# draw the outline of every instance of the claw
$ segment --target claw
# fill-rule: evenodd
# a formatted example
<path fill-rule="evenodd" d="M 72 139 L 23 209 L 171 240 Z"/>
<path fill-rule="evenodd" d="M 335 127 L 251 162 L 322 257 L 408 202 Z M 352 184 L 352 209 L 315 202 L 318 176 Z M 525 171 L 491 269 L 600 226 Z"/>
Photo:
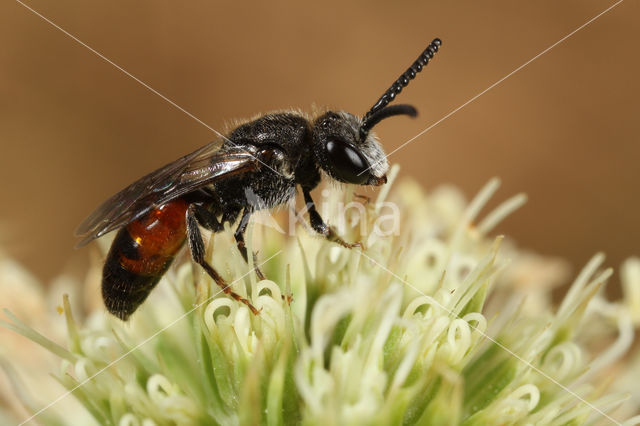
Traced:
<path fill-rule="evenodd" d="M 364 245 L 362 242 L 358 241 L 354 243 L 348 243 L 341 238 L 337 234 L 333 229 L 334 228 L 329 227 L 329 231 L 326 237 L 331 241 L 341 245 L 342 246 L 346 248 L 352 249 L 357 247 L 362 249 L 363 250 L 365 249 Z"/>
<path fill-rule="evenodd" d="M 281 297 L 283 301 L 289 305 L 293 302 L 293 294 L 282 294 Z"/>
<path fill-rule="evenodd" d="M 355 193 L 354 192 L 354 197 L 363 200 L 363 204 L 367 205 L 368 203 L 369 205 L 371 201 L 371 197 L 368 196 Z"/>
<path fill-rule="evenodd" d="M 257 252 L 253 252 L 252 256 L 253 260 L 254 270 L 259 281 L 266 280 L 266 277 L 259 268 L 257 260 Z"/>

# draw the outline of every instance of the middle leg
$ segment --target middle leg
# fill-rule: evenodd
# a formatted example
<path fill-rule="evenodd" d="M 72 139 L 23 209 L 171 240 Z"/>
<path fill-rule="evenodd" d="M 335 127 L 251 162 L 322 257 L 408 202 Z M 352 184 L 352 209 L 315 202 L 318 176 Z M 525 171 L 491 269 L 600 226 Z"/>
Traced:
<path fill-rule="evenodd" d="M 245 261 L 248 263 L 248 254 L 245 243 L 244 236 L 252 212 L 247 208 L 245 208 L 239 224 L 234 234 L 238 249 L 242 255 Z M 253 259 L 253 263 L 255 272 L 259 280 L 265 280 L 266 278 L 259 268 L 257 264 L 257 256 L 255 252 L 252 253 Z"/>

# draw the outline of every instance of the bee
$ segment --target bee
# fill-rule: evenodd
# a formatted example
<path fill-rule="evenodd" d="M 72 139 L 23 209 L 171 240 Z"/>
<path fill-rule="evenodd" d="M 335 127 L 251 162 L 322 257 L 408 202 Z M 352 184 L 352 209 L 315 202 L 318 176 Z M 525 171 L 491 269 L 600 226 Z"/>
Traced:
<path fill-rule="evenodd" d="M 142 304 L 167 270 L 181 247 L 187 242 L 192 258 L 229 296 L 246 305 L 255 314 L 260 313 L 249 301 L 232 291 L 226 281 L 207 261 L 200 226 L 214 233 L 222 231 L 225 223 L 233 224 L 240 218 L 234 234 L 238 249 L 246 262 L 248 258 L 244 237 L 251 214 L 262 209 L 270 209 L 294 199 L 299 186 L 304 197 L 311 227 L 325 238 L 346 248 L 361 247 L 359 243 L 347 243 L 320 217 L 310 193 L 320 183 L 323 171 L 330 179 L 349 184 L 378 186 L 386 183 L 388 164 L 382 147 L 371 129 L 384 119 L 398 115 L 417 116 L 417 110 L 409 104 L 389 105 L 408 83 L 427 65 L 442 44 L 436 37 L 407 70 L 400 76 L 362 118 L 344 111 L 329 111 L 312 118 L 293 111 L 267 114 L 240 125 L 220 140 L 209 144 L 141 178 L 108 199 L 83 221 L 76 230 L 80 247 L 112 231 L 118 230 L 104 264 L 102 279 L 102 294 L 105 305 L 109 312 L 124 321 Z M 256 267 L 257 277 L 264 279 L 262 272 Z"/>

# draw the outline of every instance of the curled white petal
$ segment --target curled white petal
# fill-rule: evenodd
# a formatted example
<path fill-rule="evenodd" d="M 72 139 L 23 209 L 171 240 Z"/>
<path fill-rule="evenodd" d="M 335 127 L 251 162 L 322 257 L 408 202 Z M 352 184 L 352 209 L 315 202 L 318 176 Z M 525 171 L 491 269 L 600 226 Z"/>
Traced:
<path fill-rule="evenodd" d="M 147 384 L 147 392 L 152 400 L 156 402 L 160 401 L 164 399 L 169 395 L 173 394 L 174 390 L 172 385 L 166 377 L 160 374 L 155 374 L 148 379 Z"/>
<path fill-rule="evenodd" d="M 181 394 L 178 387 L 170 382 L 166 377 L 160 374 L 155 374 L 148 379 L 146 387 L 150 399 L 155 405 L 161 409 L 162 416 L 173 420 L 179 424 L 186 423 L 197 415 L 197 408 L 194 402 L 189 398 Z"/>
<path fill-rule="evenodd" d="M 468 323 L 462 319 L 454 319 L 449 326 L 447 337 L 447 343 L 449 351 L 449 361 L 453 364 L 455 364 L 462 360 L 471 345 L 471 331 Z"/>
<path fill-rule="evenodd" d="M 401 303 L 400 290 L 398 286 L 391 286 L 385 293 L 382 298 L 383 306 L 387 305 L 385 310 L 379 318 L 380 322 L 377 328 L 376 333 L 370 348 L 367 364 L 371 367 L 380 363 L 383 356 L 384 345 L 393 325 L 394 321 L 397 316 Z"/>
<path fill-rule="evenodd" d="M 140 426 L 140 423 L 137 417 L 131 413 L 125 413 L 120 419 L 118 423 L 118 426 Z"/>
<path fill-rule="evenodd" d="M 320 360 L 326 345 L 336 324 L 342 318 L 352 309 L 355 302 L 346 292 L 342 291 L 335 294 L 322 297 L 317 301 L 311 316 L 311 337 L 312 351 L 316 359 Z"/>
<path fill-rule="evenodd" d="M 74 368 L 74 370 L 77 380 L 82 381 L 86 380 L 89 376 L 89 374 L 87 370 L 89 364 L 91 364 L 89 360 L 86 358 L 81 358 L 75 363 Z"/>
<path fill-rule="evenodd" d="M 277 338 L 284 333 L 285 327 L 285 317 L 283 296 L 279 287 L 275 282 L 268 280 L 262 280 L 255 287 L 253 298 L 258 309 L 262 309 L 260 316 L 262 327 L 268 327 L 271 331 L 271 335 Z M 268 337 L 263 333 L 263 339 Z"/>
<path fill-rule="evenodd" d="M 106 362 L 113 358 L 113 354 L 119 349 L 114 339 L 110 337 L 98 335 L 89 335 L 81 339 L 81 347 L 84 354 L 94 359 Z"/>
<path fill-rule="evenodd" d="M 545 372 L 558 381 L 570 378 L 579 370 L 582 368 L 582 349 L 572 342 L 568 341 L 555 346 L 546 354 L 543 366 Z"/>
<path fill-rule="evenodd" d="M 314 377 L 314 363 L 309 352 L 303 352 L 297 362 L 294 368 L 294 376 L 299 394 L 309 409 L 311 413 L 319 413 L 322 409 L 322 402 L 319 394 L 317 395 L 312 381 Z"/>
<path fill-rule="evenodd" d="M 477 340 L 477 337 L 484 336 L 487 328 L 487 321 L 484 315 L 480 313 L 476 312 L 466 314 L 463 318 L 463 320 L 470 324 L 469 325 L 472 331 L 473 338 Z"/>
<path fill-rule="evenodd" d="M 496 423 L 516 422 L 522 419 L 538 405 L 540 398 L 540 390 L 534 385 L 530 384 L 526 384 L 519 387 L 506 396 L 498 401 L 495 409 L 496 413 Z"/>
<path fill-rule="evenodd" d="M 470 272 L 476 268 L 478 264 L 477 260 L 469 256 L 453 255 L 447 269 L 447 278 L 453 283 L 451 288 L 458 288 L 461 283 L 469 276 Z"/>
<path fill-rule="evenodd" d="M 537 386 L 530 384 L 526 384 L 521 386 L 512 392 L 509 397 L 512 399 L 523 400 L 529 401 L 527 406 L 529 412 L 533 410 L 537 407 L 540 400 L 540 392 Z"/>
<path fill-rule="evenodd" d="M 204 316 L 204 320 L 208 330 L 210 332 L 217 328 L 215 317 L 217 312 L 219 308 L 225 307 L 229 309 L 229 313 L 228 317 L 233 317 L 238 306 L 231 300 L 227 298 L 217 298 L 210 302 L 205 309 Z"/>
<path fill-rule="evenodd" d="M 437 315 L 441 313 L 443 307 L 441 303 L 434 298 L 430 296 L 425 295 L 416 298 L 412 301 L 409 304 L 405 310 L 402 318 L 409 318 L 413 317 L 418 314 L 417 310 L 426 306 L 426 309 L 423 314 L 422 313 L 423 318 L 430 318 Z"/>
<path fill-rule="evenodd" d="M 272 298 L 276 300 L 281 300 L 282 294 L 279 286 L 274 282 L 270 280 L 262 280 L 255 286 L 255 290 L 253 294 L 253 298 L 258 298 L 263 292 L 263 290 L 269 290 Z"/>
<path fill-rule="evenodd" d="M 580 380 L 585 381 L 605 368 L 613 364 L 618 360 L 625 355 L 633 343 L 634 337 L 634 329 L 633 322 L 629 313 L 624 305 L 614 303 L 610 303 L 599 297 L 597 297 L 590 302 L 589 308 L 600 313 L 604 317 L 614 321 L 618 331 L 618 335 L 615 341 L 595 358 L 591 363 L 589 371 Z"/>

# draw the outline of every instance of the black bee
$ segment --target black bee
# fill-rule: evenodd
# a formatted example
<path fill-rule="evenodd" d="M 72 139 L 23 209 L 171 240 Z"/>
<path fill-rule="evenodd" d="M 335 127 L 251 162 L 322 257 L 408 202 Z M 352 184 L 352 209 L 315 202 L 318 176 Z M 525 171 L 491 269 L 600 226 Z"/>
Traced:
<path fill-rule="evenodd" d="M 405 73 L 401 75 L 362 118 L 343 111 L 329 111 L 313 119 L 296 112 L 271 113 L 241 125 L 220 141 L 209 144 L 143 177 L 104 202 L 77 228 L 76 235 L 82 238 L 79 247 L 113 230 L 118 230 L 103 268 L 102 293 L 107 310 L 125 321 L 144 301 L 170 265 L 175 255 L 187 239 L 193 260 L 200 265 L 227 294 L 248 306 L 255 315 L 259 312 L 248 301 L 232 291 L 226 282 L 205 259 L 205 248 L 199 225 L 215 233 L 223 230 L 225 222 L 233 223 L 241 217 L 234 235 L 239 249 L 246 262 L 248 256 L 244 241 L 244 235 L 251 213 L 261 209 L 269 209 L 295 198 L 297 185 L 301 187 L 312 228 L 328 239 L 348 248 L 360 245 L 345 242 L 322 220 L 309 193 L 321 182 L 321 170 L 331 178 L 344 183 L 377 186 L 386 183 L 387 162 L 383 150 L 371 129 L 383 119 L 397 115 L 417 116 L 417 110 L 411 105 L 387 106 L 430 60 L 442 45 L 440 39 L 434 39 Z M 265 278 L 256 267 L 259 278 Z"/>

